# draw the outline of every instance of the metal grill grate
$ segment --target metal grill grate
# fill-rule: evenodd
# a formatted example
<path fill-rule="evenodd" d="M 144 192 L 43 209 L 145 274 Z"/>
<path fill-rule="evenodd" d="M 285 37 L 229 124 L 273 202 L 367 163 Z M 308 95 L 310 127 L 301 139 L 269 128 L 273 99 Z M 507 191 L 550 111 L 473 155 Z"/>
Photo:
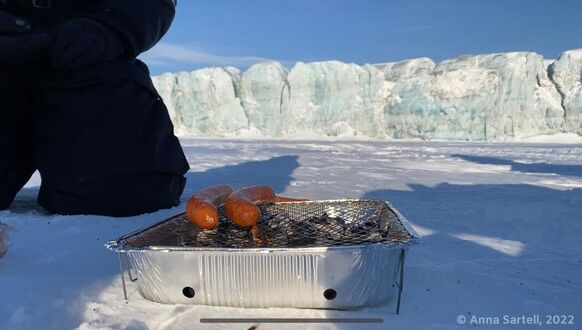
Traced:
<path fill-rule="evenodd" d="M 125 243 L 134 247 L 157 246 L 223 248 L 286 248 L 339 246 L 366 243 L 405 243 L 411 240 L 412 236 L 404 227 L 393 210 L 384 202 L 376 200 L 345 200 L 343 201 L 323 201 L 280 203 L 264 205 L 260 207 L 262 215 L 259 225 L 253 230 L 239 228 L 226 218 L 224 210 L 220 208 L 220 224 L 216 229 L 202 231 L 190 223 L 184 214 L 179 215 L 125 238 Z"/>

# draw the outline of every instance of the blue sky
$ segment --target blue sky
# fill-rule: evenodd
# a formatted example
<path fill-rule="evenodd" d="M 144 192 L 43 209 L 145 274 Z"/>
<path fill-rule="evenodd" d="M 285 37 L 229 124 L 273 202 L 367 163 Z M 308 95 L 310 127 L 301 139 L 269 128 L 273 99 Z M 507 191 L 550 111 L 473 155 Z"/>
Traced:
<path fill-rule="evenodd" d="M 297 61 L 309 62 L 333 59 L 361 64 L 387 62 L 426 56 L 438 61 L 458 55 L 512 51 L 534 51 L 548 58 L 555 58 L 565 49 L 582 48 L 582 0 L 323 0 L 179 0 L 176 17 L 170 31 L 158 45 L 141 57 L 149 64 L 153 74 L 171 71 L 191 70 L 203 67 L 229 65 L 244 69 L 257 62 L 276 59 L 289 68 Z"/>

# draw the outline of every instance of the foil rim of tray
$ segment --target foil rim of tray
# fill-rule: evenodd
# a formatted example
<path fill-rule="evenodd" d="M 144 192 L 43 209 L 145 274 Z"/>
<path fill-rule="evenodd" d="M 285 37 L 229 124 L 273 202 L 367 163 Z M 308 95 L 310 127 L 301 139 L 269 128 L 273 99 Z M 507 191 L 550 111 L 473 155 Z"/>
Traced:
<path fill-rule="evenodd" d="M 262 217 L 259 228 L 266 238 L 251 239 L 250 230 L 237 228 L 226 217 L 223 208 L 218 208 L 221 217 L 219 227 L 214 230 L 200 230 L 188 222 L 184 213 L 176 215 L 108 242 L 105 247 L 115 252 L 141 251 L 187 251 L 210 252 L 315 252 L 372 248 L 392 248 L 420 243 L 420 237 L 404 216 L 387 201 L 371 199 L 337 199 L 335 200 L 323 200 L 273 203 L 261 206 Z M 291 233 L 285 232 L 282 228 L 286 228 Z M 293 241 L 293 237 L 301 237 L 297 240 Z M 195 242 L 198 246 L 190 245 Z"/>

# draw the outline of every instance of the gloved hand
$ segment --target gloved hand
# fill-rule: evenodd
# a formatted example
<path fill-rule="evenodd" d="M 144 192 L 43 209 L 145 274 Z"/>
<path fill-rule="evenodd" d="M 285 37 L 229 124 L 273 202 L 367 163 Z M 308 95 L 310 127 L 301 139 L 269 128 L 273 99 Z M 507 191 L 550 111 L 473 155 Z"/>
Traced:
<path fill-rule="evenodd" d="M 40 34 L 35 34 L 19 36 L 0 36 L 0 66 L 14 67 L 26 64 L 47 55 L 49 48 L 53 41 L 53 35 L 46 33 L 38 33 Z"/>
<path fill-rule="evenodd" d="M 55 40 L 49 52 L 51 64 L 55 69 L 64 70 L 69 70 L 78 69 L 93 64 L 114 60 L 122 57 L 124 49 L 121 41 L 117 35 L 102 24 L 94 20 L 86 18 L 79 18 L 67 21 L 56 27 L 54 31 Z"/>

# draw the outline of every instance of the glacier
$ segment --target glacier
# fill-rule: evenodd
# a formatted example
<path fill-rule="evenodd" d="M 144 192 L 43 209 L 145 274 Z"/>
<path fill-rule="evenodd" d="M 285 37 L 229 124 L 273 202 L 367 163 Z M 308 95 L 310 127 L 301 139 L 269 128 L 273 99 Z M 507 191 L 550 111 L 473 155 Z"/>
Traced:
<path fill-rule="evenodd" d="M 153 77 L 154 85 L 166 103 L 178 137 L 193 137 L 252 136 L 257 137 L 358 137 L 380 139 L 396 138 L 483 141 L 508 141 L 542 135 L 561 133 L 576 133 L 582 136 L 582 49 L 563 52 L 556 60 L 548 60 L 533 52 L 518 52 L 461 56 L 437 63 L 426 57 L 391 63 L 361 65 L 331 61 L 308 63 L 298 62 L 289 70 L 276 61 L 256 64 L 243 72 L 233 67 L 202 69 L 190 72 L 168 73 Z"/>

